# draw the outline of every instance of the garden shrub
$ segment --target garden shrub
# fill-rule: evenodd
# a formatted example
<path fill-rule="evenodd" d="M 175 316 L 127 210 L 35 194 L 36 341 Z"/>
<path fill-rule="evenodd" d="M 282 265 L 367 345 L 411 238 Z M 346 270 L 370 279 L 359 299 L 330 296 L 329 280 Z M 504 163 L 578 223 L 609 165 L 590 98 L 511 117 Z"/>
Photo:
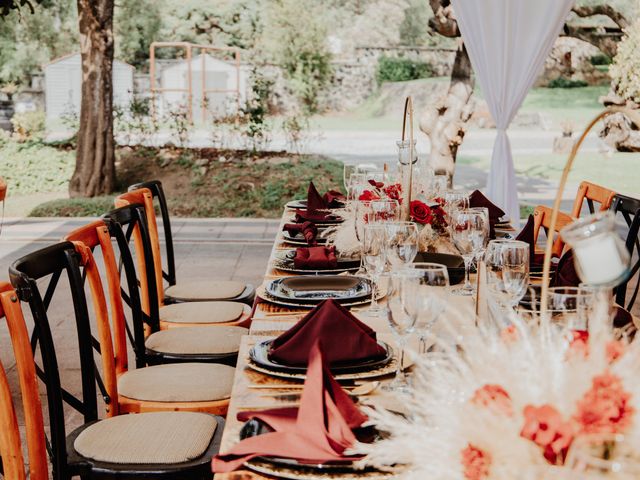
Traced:
<path fill-rule="evenodd" d="M 424 62 L 418 62 L 403 58 L 388 57 L 383 55 L 379 59 L 377 71 L 377 80 L 379 85 L 385 82 L 396 82 L 413 80 L 430 77 L 433 73 L 431 65 Z"/>
<path fill-rule="evenodd" d="M 576 88 L 587 87 L 588 83 L 582 80 L 576 80 L 568 79 L 564 77 L 558 77 L 558 78 L 551 80 L 547 86 L 550 88 Z"/>
<path fill-rule="evenodd" d="M 590 63 L 595 66 L 606 66 L 611 64 L 613 59 L 609 56 L 605 54 L 596 54 L 598 55 L 591 56 L 590 59 Z"/>
<path fill-rule="evenodd" d="M 35 111 L 31 112 L 16 113 L 12 118 L 11 121 L 14 131 L 14 136 L 17 140 L 22 142 L 27 141 L 34 141 L 38 142 L 44 139 L 46 131 L 46 119 L 43 111 Z"/>
<path fill-rule="evenodd" d="M 83 198 L 58 199 L 42 203 L 33 209 L 29 214 L 30 217 L 91 217 L 100 216 L 113 208 L 114 196 L 99 196 L 101 197 Z"/>

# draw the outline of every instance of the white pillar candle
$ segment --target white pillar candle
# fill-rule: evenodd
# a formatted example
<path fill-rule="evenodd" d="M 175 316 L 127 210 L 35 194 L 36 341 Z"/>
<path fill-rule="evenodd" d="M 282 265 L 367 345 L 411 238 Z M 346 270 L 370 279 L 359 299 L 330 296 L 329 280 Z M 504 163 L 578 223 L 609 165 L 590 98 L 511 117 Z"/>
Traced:
<path fill-rule="evenodd" d="M 574 246 L 574 251 L 575 259 L 578 263 L 578 273 L 580 274 L 582 282 L 592 285 L 601 285 L 608 284 L 617 280 L 626 273 L 627 265 L 623 258 L 621 258 L 620 251 L 616 242 L 616 238 L 612 235 L 600 235 L 594 238 L 577 242 Z"/>

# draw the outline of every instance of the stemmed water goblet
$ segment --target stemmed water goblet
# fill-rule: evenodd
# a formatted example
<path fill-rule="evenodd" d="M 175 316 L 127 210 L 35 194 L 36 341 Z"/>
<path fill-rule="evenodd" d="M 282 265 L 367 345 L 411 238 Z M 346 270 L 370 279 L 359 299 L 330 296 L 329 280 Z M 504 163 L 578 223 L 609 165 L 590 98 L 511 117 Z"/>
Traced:
<path fill-rule="evenodd" d="M 443 198 L 444 202 L 444 209 L 447 216 L 447 221 L 451 224 L 452 219 L 455 212 L 459 210 L 467 209 L 469 205 L 469 200 L 468 193 L 464 191 L 460 190 L 455 190 L 451 189 L 444 192 Z"/>
<path fill-rule="evenodd" d="M 496 295 L 512 308 L 516 307 L 520 302 L 527 291 L 529 284 L 529 243 L 515 240 L 492 240 L 489 244 L 485 257 L 488 275 L 488 284 L 490 291 Z"/>
<path fill-rule="evenodd" d="M 419 284 L 419 274 L 413 269 L 408 268 L 390 273 L 386 310 L 389 325 L 397 340 L 399 353 L 396 358 L 397 363 L 395 379 L 385 389 L 391 391 L 406 391 L 408 387 L 403 367 L 404 361 L 404 353 L 409 336 L 413 333 L 418 316 L 419 304 L 418 305 L 419 294 L 418 290 Z"/>
<path fill-rule="evenodd" d="M 420 343 L 419 353 L 423 354 L 426 353 L 426 340 L 428 335 L 440 316 L 445 311 L 450 289 L 446 288 L 450 285 L 447 267 L 441 264 L 422 262 L 417 262 L 412 265 L 413 270 L 417 272 L 419 281 L 418 294 L 418 317 L 415 329 L 416 329 Z"/>
<path fill-rule="evenodd" d="M 385 224 L 387 228 L 387 256 L 391 267 L 397 269 L 412 264 L 418 252 L 418 229 L 415 223 L 411 222 L 389 222 Z"/>
<path fill-rule="evenodd" d="M 464 260 L 465 268 L 465 281 L 464 286 L 452 291 L 458 295 L 468 296 L 473 295 L 474 290 L 469 278 L 471 265 L 474 258 L 485 248 L 487 234 L 486 217 L 480 212 L 474 211 L 466 210 L 459 210 L 453 213 L 451 224 L 451 232 L 453 243 L 461 254 Z"/>
<path fill-rule="evenodd" d="M 362 251 L 361 257 L 364 269 L 371 279 L 371 302 L 370 307 L 367 312 L 371 315 L 376 316 L 381 312 L 377 299 L 378 284 L 381 276 L 385 269 L 387 261 L 386 252 L 386 226 L 382 223 L 367 223 L 363 228 Z"/>

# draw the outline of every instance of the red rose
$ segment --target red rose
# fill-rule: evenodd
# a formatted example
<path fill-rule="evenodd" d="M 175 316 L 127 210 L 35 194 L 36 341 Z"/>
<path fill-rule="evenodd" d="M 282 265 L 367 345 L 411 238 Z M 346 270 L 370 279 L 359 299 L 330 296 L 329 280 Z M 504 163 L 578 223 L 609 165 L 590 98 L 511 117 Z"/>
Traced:
<path fill-rule="evenodd" d="M 368 180 L 368 183 L 377 189 L 381 189 L 384 185 L 384 183 L 382 182 L 378 182 L 372 179 Z"/>
<path fill-rule="evenodd" d="M 392 184 L 384 187 L 383 191 L 388 198 L 393 200 L 397 200 L 401 205 L 402 201 L 401 195 L 402 189 L 401 184 Z"/>
<path fill-rule="evenodd" d="M 624 390 L 621 379 L 615 375 L 607 372 L 593 378 L 591 388 L 577 404 L 577 413 L 574 418 L 579 423 L 581 432 L 587 434 L 608 434 L 621 433 L 631 425 L 634 409 L 631 405 L 631 394 Z"/>
<path fill-rule="evenodd" d="M 376 193 L 372 191 L 368 190 L 363 191 L 359 197 L 360 202 L 361 201 L 368 201 L 379 200 L 380 196 Z"/>
<path fill-rule="evenodd" d="M 531 405 L 525 406 L 524 411 L 525 423 L 521 431 L 520 435 L 524 438 L 532 441 L 543 449 L 543 454 L 546 460 L 553 465 L 562 464 L 566 456 L 568 450 L 573 440 L 573 431 L 570 423 L 564 420 L 560 412 L 550 405 L 546 404 L 539 407 L 535 407 Z"/>
<path fill-rule="evenodd" d="M 432 223 L 432 216 L 431 209 L 424 203 L 418 200 L 410 201 L 410 215 L 413 219 L 416 222 L 424 225 Z"/>
<path fill-rule="evenodd" d="M 466 448 L 461 451 L 461 462 L 464 469 L 464 476 L 466 480 L 481 480 L 489 476 L 491 463 L 491 458 L 490 454 L 471 444 L 468 444 Z"/>

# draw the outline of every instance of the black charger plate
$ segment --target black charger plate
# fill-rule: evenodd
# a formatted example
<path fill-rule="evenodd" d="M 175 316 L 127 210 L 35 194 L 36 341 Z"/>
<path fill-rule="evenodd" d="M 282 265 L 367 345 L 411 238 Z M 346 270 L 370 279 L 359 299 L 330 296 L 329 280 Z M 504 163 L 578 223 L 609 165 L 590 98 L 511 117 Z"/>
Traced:
<path fill-rule="evenodd" d="M 455 285 L 461 283 L 464 279 L 465 275 L 464 260 L 460 255 L 442 253 L 418 252 L 414 262 L 419 263 L 435 263 L 445 265 L 448 271 L 450 285 Z"/>

